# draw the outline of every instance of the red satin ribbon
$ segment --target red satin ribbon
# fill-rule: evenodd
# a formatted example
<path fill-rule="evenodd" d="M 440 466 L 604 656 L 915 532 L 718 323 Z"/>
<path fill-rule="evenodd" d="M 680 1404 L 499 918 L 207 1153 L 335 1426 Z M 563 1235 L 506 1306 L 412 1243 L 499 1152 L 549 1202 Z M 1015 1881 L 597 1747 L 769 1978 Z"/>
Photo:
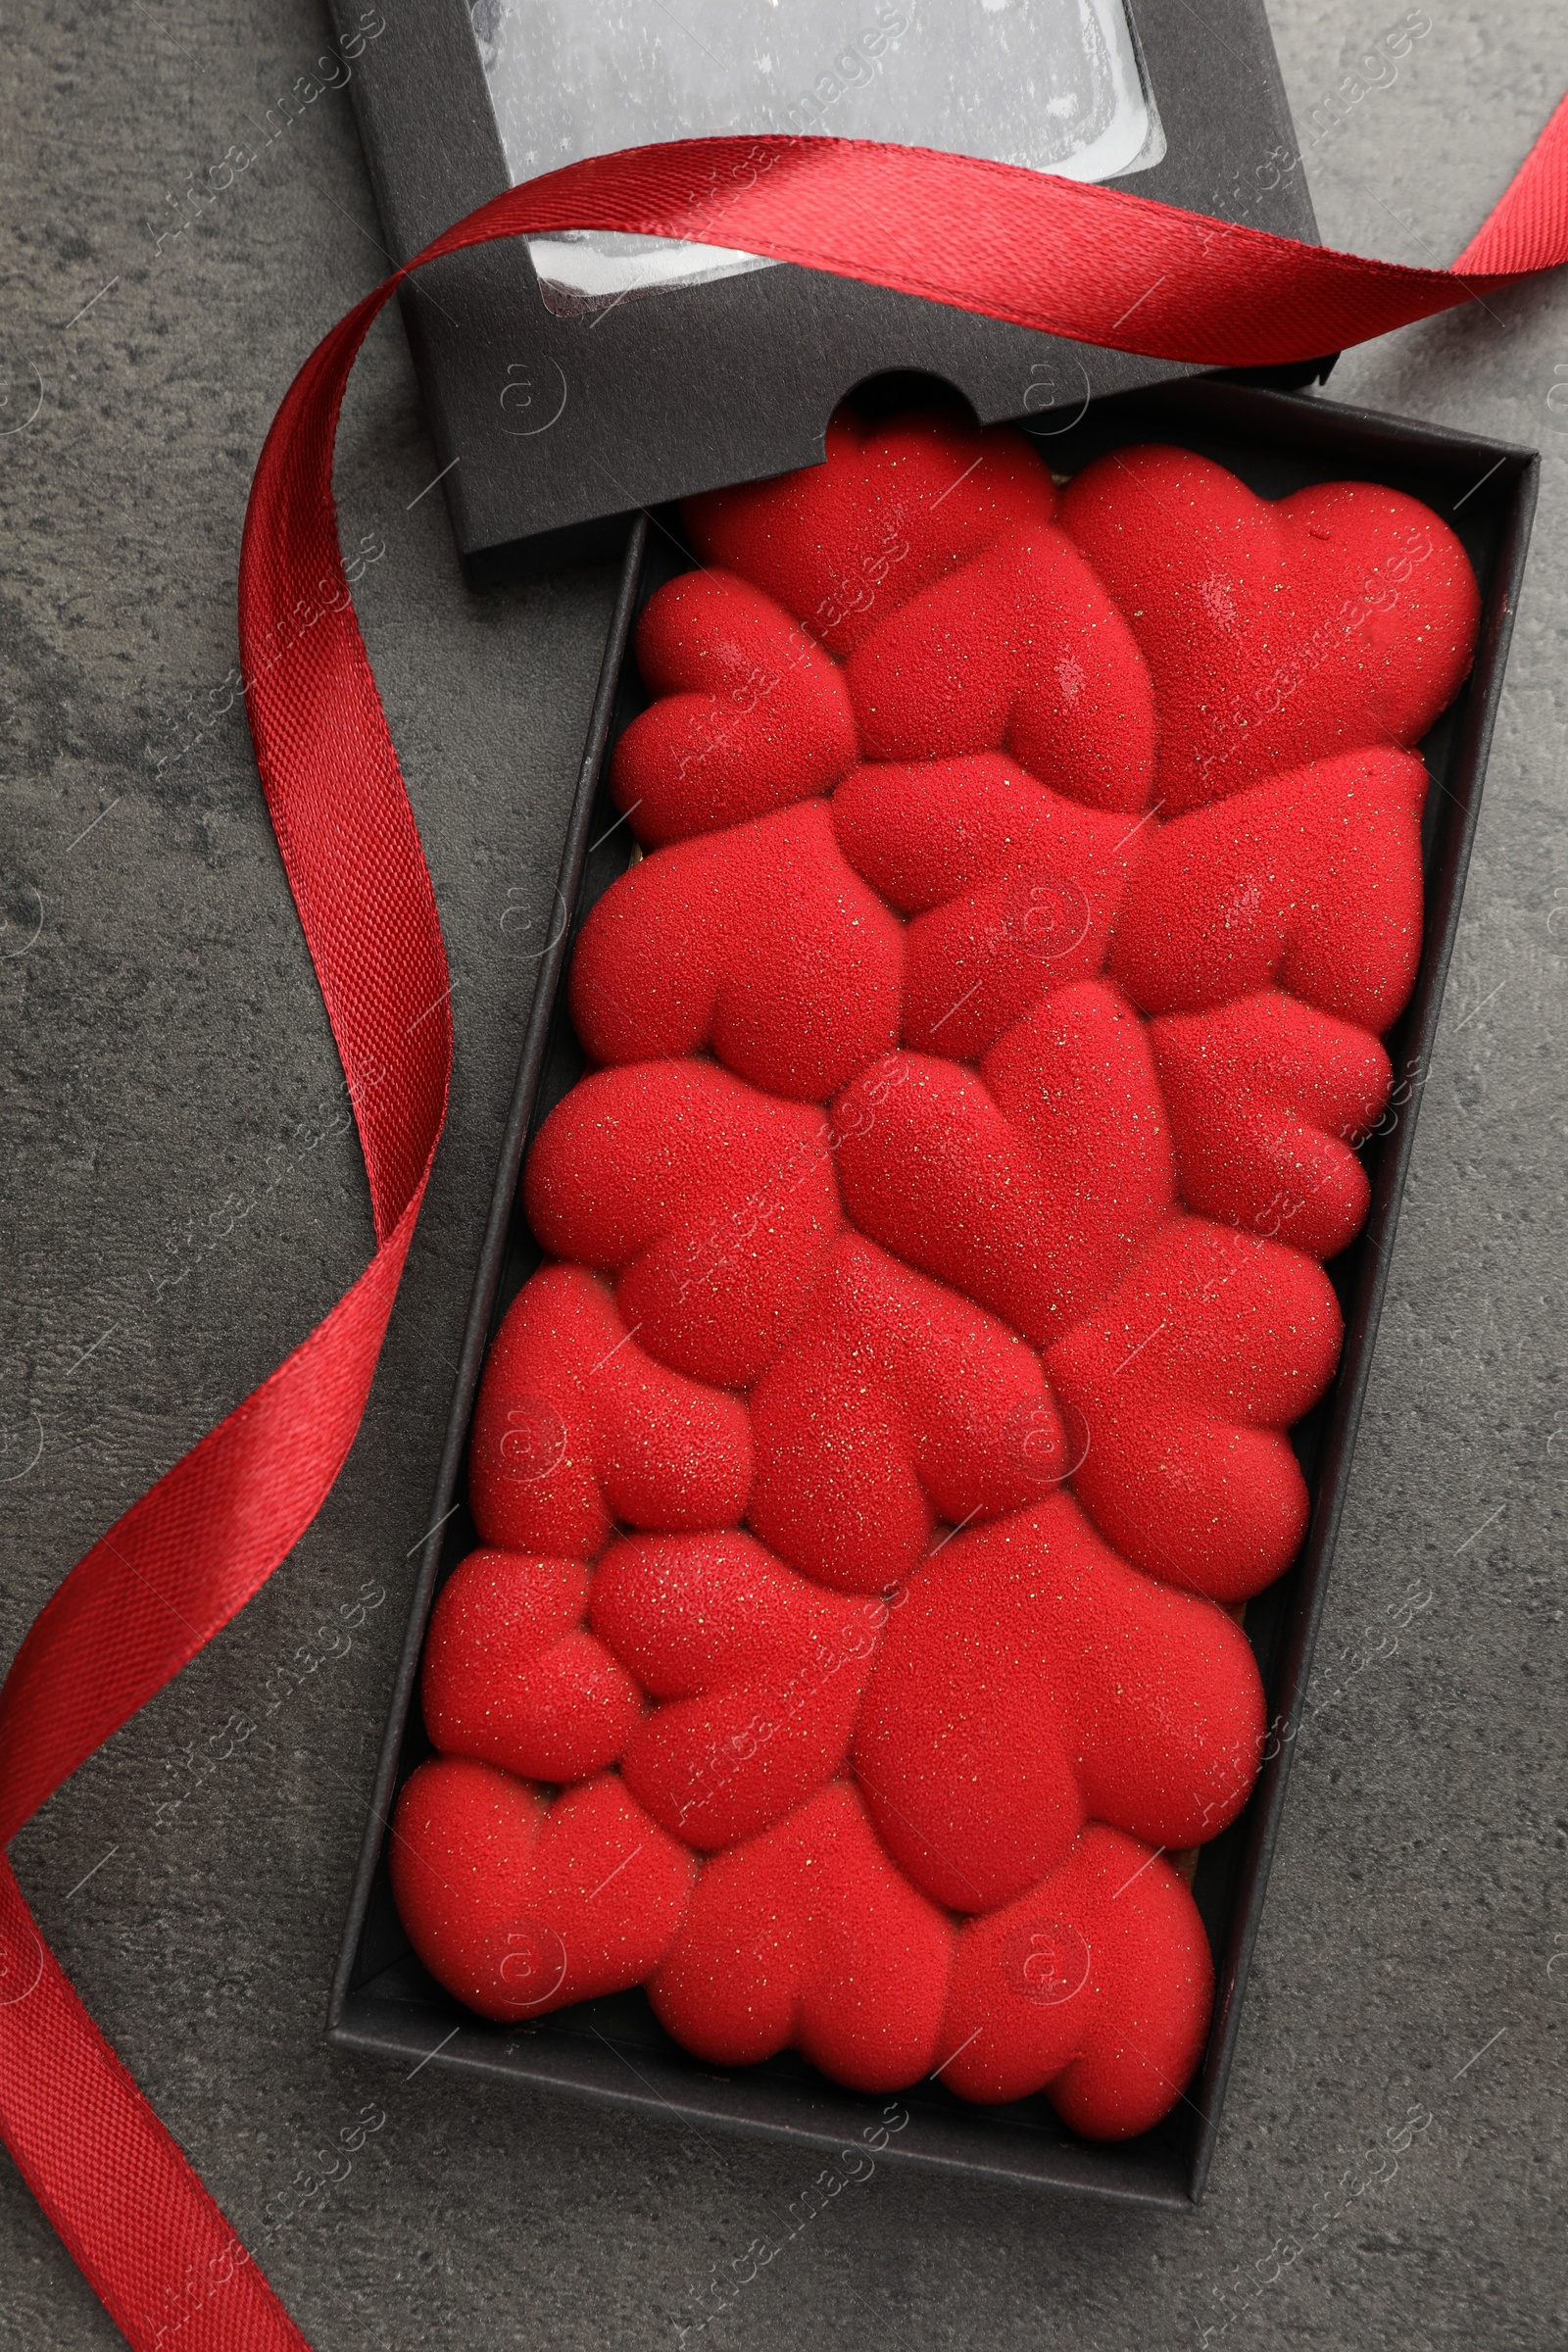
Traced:
<path fill-rule="evenodd" d="M 1100 345 L 1215 368 L 1307 360 L 1431 315 L 1568 259 L 1568 101 L 1563 101 L 1492 217 L 1451 270 L 1405 270 L 1195 217 L 1126 193 L 926 151 L 837 141 L 717 139 L 643 149 L 577 165 L 503 194 L 450 229 L 354 309 L 316 348 L 291 386 L 265 444 L 249 503 L 239 577 L 239 629 L 253 738 L 269 808 L 355 1103 L 378 1238 L 375 1255 L 352 1289 L 277 1370 L 117 1522 L 73 1570 L 32 1624 L 0 1693 L 0 1843 L 240 1609 L 296 1543 L 327 1494 L 357 1432 L 445 1116 L 452 1040 L 444 945 L 421 847 L 355 616 L 338 548 L 330 472 L 338 408 L 360 343 L 400 280 L 428 261 L 494 238 L 584 226 L 726 244 Z M 0 1858 L 0 2133 L 72 2255 L 137 2352 L 303 2347 L 305 2341 L 72 1990 L 35 1928 L 8 1862 Z"/>

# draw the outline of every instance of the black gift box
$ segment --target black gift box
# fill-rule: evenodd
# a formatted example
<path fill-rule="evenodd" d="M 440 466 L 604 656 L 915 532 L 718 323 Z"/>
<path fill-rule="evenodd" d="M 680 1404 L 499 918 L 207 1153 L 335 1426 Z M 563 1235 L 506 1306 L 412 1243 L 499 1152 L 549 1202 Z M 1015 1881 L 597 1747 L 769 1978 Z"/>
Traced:
<path fill-rule="evenodd" d="M 1198 379 L 1099 402 L 1067 431 L 1041 435 L 1041 453 L 1055 472 L 1070 473 L 1109 447 L 1157 438 L 1217 459 L 1264 497 L 1345 477 L 1376 480 L 1425 501 L 1460 535 L 1481 582 L 1483 614 L 1472 675 L 1421 747 L 1432 777 L 1423 831 L 1427 929 L 1414 996 L 1388 1043 L 1396 1077 L 1392 1110 L 1363 1149 L 1373 1199 L 1363 1234 L 1329 1269 L 1347 1318 L 1343 1359 L 1331 1392 L 1293 1435 L 1313 1502 L 1308 1539 L 1294 1568 L 1249 1605 L 1244 1624 L 1262 1672 L 1271 1727 L 1261 1777 L 1242 1817 L 1200 1854 L 1193 1889 L 1214 1953 L 1217 1997 L 1207 2049 L 1187 2094 L 1158 2129 L 1120 2146 L 1090 2144 L 1063 2128 L 1043 2096 L 998 2108 L 969 2107 L 930 2081 L 901 2095 L 910 2122 L 886 2147 L 888 2157 L 1177 2208 L 1199 2202 L 1209 2166 L 1297 1734 L 1306 1709 L 1313 1649 L 1373 1348 L 1421 1090 L 1435 1038 L 1536 497 L 1540 459 L 1526 450 L 1251 386 Z M 793 2054 L 726 2075 L 690 2058 L 662 2031 L 641 1991 L 581 2005 L 510 2030 L 484 2024 L 440 1989 L 414 1957 L 390 1897 L 385 1829 L 399 1787 L 429 1751 L 416 1698 L 422 1639 L 438 1585 L 476 1541 L 464 1498 L 464 1462 L 477 1383 L 490 1337 L 540 1255 L 515 1200 L 528 1137 L 585 1067 L 565 1010 L 564 981 L 575 933 L 596 899 L 627 864 L 633 846 L 603 782 L 609 745 L 645 702 L 627 647 L 639 603 L 689 563 L 673 509 L 633 523 L 560 872 L 555 932 L 539 956 L 539 979 L 477 1271 L 421 1562 L 329 2013 L 328 2037 L 345 2047 L 443 2065 L 833 2150 L 880 2124 L 884 2102 L 840 2088 Z"/>
<path fill-rule="evenodd" d="M 823 273 L 777 266 L 596 304 L 543 286 L 523 238 L 453 256 L 424 270 L 400 297 L 454 529 L 470 581 L 618 553 L 630 514 L 701 491 L 819 462 L 829 415 L 858 384 L 895 371 L 933 376 L 959 390 L 982 424 L 1050 412 L 1058 422 L 1096 398 L 1190 373 L 1182 365 L 1080 345 Z M 762 104 L 749 68 L 727 85 L 692 7 L 635 14 L 636 43 L 651 85 L 627 100 L 607 75 L 575 94 L 592 123 L 509 160 L 484 60 L 512 41 L 519 86 L 536 113 L 595 63 L 560 52 L 574 30 L 569 0 L 427 0 L 416 11 L 331 0 L 387 247 L 401 264 L 451 223 L 513 184 L 578 154 L 671 137 L 682 127 L 872 136 L 990 155 L 1010 151 L 1004 122 L 1022 60 L 993 46 L 1026 10 L 944 11 L 944 0 L 819 0 L 787 13 L 823 27 L 817 63 L 859 53 L 883 113 L 862 118 L 849 94 L 826 110 Z M 1315 242 L 1317 231 L 1262 0 L 1089 0 L 1100 22 L 1120 25 L 1163 151 L 1106 182 L 1206 216 Z M 687 100 L 653 78 L 653 69 L 696 39 L 712 88 Z M 976 105 L 959 105 L 955 66 L 990 57 Z M 1301 385 L 1327 372 L 1328 359 L 1267 373 L 1270 381 Z M 632 39 L 613 10 L 581 12 L 611 38 Z M 863 58 L 896 21 L 898 54 Z M 1052 104 L 1024 75 L 1038 124 Z"/>

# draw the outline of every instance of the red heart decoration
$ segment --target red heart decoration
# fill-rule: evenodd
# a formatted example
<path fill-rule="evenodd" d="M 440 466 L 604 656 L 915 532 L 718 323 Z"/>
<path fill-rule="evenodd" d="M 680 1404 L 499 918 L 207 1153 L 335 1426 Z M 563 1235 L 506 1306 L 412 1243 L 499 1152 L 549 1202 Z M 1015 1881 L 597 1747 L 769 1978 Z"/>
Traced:
<path fill-rule="evenodd" d="M 1214 463 L 1176 448 L 1152 447 L 1111 453 L 1083 469 L 1062 497 L 1060 520 L 1126 616 L 1152 677 L 1159 733 L 1154 791 L 1167 815 L 1233 794 L 1271 773 L 1363 746 L 1416 744 L 1452 698 L 1469 670 L 1479 618 L 1479 591 L 1461 543 L 1427 507 L 1382 485 L 1338 482 L 1264 501 Z"/>
<path fill-rule="evenodd" d="M 583 1780 L 617 1761 L 642 1714 L 642 1693 L 612 1653 L 584 1629 L 590 1578 L 581 1563 L 482 1548 L 468 1554 L 440 1590 L 427 1636 L 421 1675 L 421 1707 L 432 1743 L 441 1753 L 492 1763 L 524 1778 L 560 1784 Z"/>
<path fill-rule="evenodd" d="M 668 842 L 754 817 L 830 789 L 857 759 L 857 736 L 847 691 L 837 667 L 776 603 L 749 582 L 725 572 L 702 571 L 680 575 L 651 597 L 638 624 L 635 647 L 644 678 L 659 698 L 618 739 L 611 765 L 612 792 L 640 842 Z"/>
<path fill-rule="evenodd" d="M 650 1820 L 614 1774 L 606 1774 L 548 1802 L 527 1784 L 488 1764 L 439 1756 L 417 1768 L 398 1797 L 388 1848 L 393 1894 L 416 1955 L 438 1982 L 480 2014 L 509 2023 L 638 1984 L 658 1966 L 677 1933 L 696 1874 L 695 1858 Z"/>
<path fill-rule="evenodd" d="M 1360 1229 L 1369 1205 L 1369 1183 L 1353 1148 L 1373 1133 L 1387 1102 L 1393 1076 L 1388 1056 L 1374 1036 L 1277 992 L 1264 992 L 1209 1013 L 1169 1016 L 1150 1023 L 1150 1037 L 1176 1146 L 1182 1197 L 1192 1209 L 1326 1259 L 1345 1248 Z"/>
<path fill-rule="evenodd" d="M 1088 1437 L 1073 1489 L 1110 1543 L 1139 1569 L 1229 1604 L 1254 1593 L 1284 1572 L 1305 1533 L 1308 1505 L 1304 1482 L 1284 1431 L 1318 1401 L 1338 1361 L 1343 1325 L 1333 1290 L 1320 1268 L 1294 1250 L 1193 1218 L 1167 1223 L 1105 1306 L 1083 1320 L 1046 1358 L 1055 1392 L 1079 1413 Z"/>
<path fill-rule="evenodd" d="M 585 1050 L 597 1061 L 613 1064 L 711 1051 L 724 1065 L 765 1092 L 820 1102 L 840 1090 L 862 1066 L 898 1044 L 904 938 L 901 923 L 854 871 L 838 847 L 827 804 L 816 801 L 661 851 L 632 866 L 597 903 L 577 942 L 570 982 L 571 1014 Z"/>
<path fill-rule="evenodd" d="M 999 1314 L 1037 1346 L 1048 1346 L 1110 1291 L 1171 1204 L 1175 1179 L 1169 1133 L 1145 1031 L 1113 988 L 1084 981 L 1043 998 L 986 1054 L 978 1072 L 906 1053 L 874 1066 L 838 1100 L 833 1115 L 844 1202 L 857 1225 L 896 1253 Z"/>
<path fill-rule="evenodd" d="M 809 1576 L 844 1592 L 880 1592 L 915 1569 L 939 1520 L 955 1525 L 997 1517 L 1036 1498 L 1071 1469 L 1070 1445 L 1036 1356 L 1012 1332 L 956 1294 L 914 1274 L 857 1235 L 846 1234 L 804 1323 L 750 1397 L 758 1472 L 748 1519 L 766 1543 Z"/>
<path fill-rule="evenodd" d="M 879 427 L 841 413 L 828 423 L 824 466 L 686 501 L 682 514 L 694 547 L 705 562 L 737 570 L 765 589 L 841 662 L 888 612 L 975 556 L 1010 525 L 1050 521 L 1057 504 L 1052 480 L 1016 434 L 927 416 L 909 416 Z"/>
<path fill-rule="evenodd" d="M 660 1703 L 633 1732 L 621 1766 L 626 1785 L 662 1825 L 701 1850 L 722 1847 L 774 1822 L 838 1772 L 846 1753 L 880 1620 L 879 1610 L 821 1592 L 738 1530 L 713 1535 L 633 1539 L 611 1546 L 595 1577 L 590 1607 L 593 1628 Z"/>
<path fill-rule="evenodd" d="M 1088 809 L 1038 783 L 1018 761 L 994 753 L 944 760 L 860 766 L 836 790 L 830 807 L 837 837 L 852 864 L 909 922 L 906 938 L 903 1041 L 911 1048 L 960 1060 L 977 1058 L 1046 989 L 1097 974 L 1102 968 L 1136 839 L 1124 815 Z"/>
<path fill-rule="evenodd" d="M 1151 833 L 1126 890 L 1109 967 L 1134 1004 L 1148 1014 L 1198 1010 L 1277 985 L 1326 1012 L 1379 1034 L 1395 1020 L 1413 985 L 1422 937 L 1420 823 L 1428 780 L 1421 761 L 1400 752 L 1354 752 L 1277 778 L 1221 806 L 1205 808 Z"/>
<path fill-rule="evenodd" d="M 938 760 L 1004 745 L 1034 771 L 1091 808 L 1137 811 L 1149 806 L 1154 770 L 1154 701 L 1148 669 L 1131 629 L 1066 535 L 1042 523 L 1007 531 L 973 562 L 925 590 L 869 632 L 849 659 L 845 670 L 865 756 L 876 760 Z"/>
<path fill-rule="evenodd" d="M 653 1062 L 601 1072 L 584 1079 L 551 1113 L 534 1141 L 524 1176 L 524 1198 L 533 1229 L 546 1250 L 618 1274 L 615 1302 L 645 1350 L 676 1369 L 720 1386 L 747 1386 L 772 1360 L 807 1308 L 838 1237 L 841 1215 L 821 1111 L 764 1097 L 711 1063 Z"/>
<path fill-rule="evenodd" d="M 954 1940 L 948 1920 L 905 1882 L 878 1844 L 853 1789 L 842 1784 L 822 1790 L 776 1828 L 722 1854 L 707 1867 L 672 1946 L 648 1987 L 660 2021 L 689 2048 L 716 2065 L 751 2063 L 794 2044 L 836 2079 L 865 2091 L 900 2087 L 929 2070 L 937 2052 Z"/>
<path fill-rule="evenodd" d="M 750 1424 L 741 1400 L 674 1372 L 643 1349 L 619 1314 L 607 1282 L 578 1266 L 558 1265 L 541 1268 L 513 1301 L 486 1358 L 469 1443 L 469 1498 L 478 1532 L 488 1544 L 593 1559 L 602 1550 L 616 1522 L 659 1530 L 727 1525 L 744 1514 L 754 1473 Z"/>
<path fill-rule="evenodd" d="M 1257 1672 L 1247 1641 L 1224 1613 L 1131 1571 L 1095 1534 L 1066 1494 L 954 1539 L 906 1583 L 891 1611 L 854 1738 L 855 1772 L 874 1824 L 904 1872 L 932 1898 L 958 1912 L 991 1911 L 1058 1867 L 1090 1816 L 1175 1850 L 1217 1834 L 1246 1801 L 1261 1750 L 1264 1709 Z"/>
<path fill-rule="evenodd" d="M 1147 2131 L 1167 2113 L 1197 2064 L 1207 2030 L 1214 1980 L 1208 1942 L 1184 1880 L 1170 1865 L 1131 1837 L 1094 1825 L 1056 1871 L 1011 1904 L 963 1926 L 958 1934 L 942 2032 L 942 2081 L 961 2097 L 987 2103 L 1011 2101 L 1043 2088 L 1064 2123 L 1099 2139 L 1127 2138 Z"/>

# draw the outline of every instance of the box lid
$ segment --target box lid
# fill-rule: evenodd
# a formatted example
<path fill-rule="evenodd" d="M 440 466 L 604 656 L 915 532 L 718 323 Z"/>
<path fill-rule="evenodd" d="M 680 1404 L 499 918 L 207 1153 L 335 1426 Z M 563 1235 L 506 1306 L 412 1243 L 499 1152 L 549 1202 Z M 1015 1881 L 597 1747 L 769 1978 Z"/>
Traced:
<path fill-rule="evenodd" d="M 1206 0 L 1202 22 L 1180 0 L 811 0 L 783 18 L 772 0 L 682 0 L 681 9 L 581 15 L 564 0 L 435 0 L 414 13 L 332 0 L 386 238 L 400 263 L 451 222 L 517 180 L 580 156 L 652 139 L 725 130 L 868 136 L 956 148 L 1111 183 L 1200 213 L 1315 241 L 1316 228 L 1262 0 Z M 1090 398 L 1193 371 L 1179 365 L 1088 347 L 819 272 L 647 239 L 514 239 L 442 260 L 404 290 L 404 313 L 460 550 L 471 578 L 594 554 L 619 540 L 630 511 L 820 461 L 827 418 L 847 391 L 882 374 L 933 376 L 956 389 L 983 423 L 1025 417 L 1043 437 L 1068 427 Z M 1323 371 L 1315 362 L 1274 379 L 1303 382 Z"/>

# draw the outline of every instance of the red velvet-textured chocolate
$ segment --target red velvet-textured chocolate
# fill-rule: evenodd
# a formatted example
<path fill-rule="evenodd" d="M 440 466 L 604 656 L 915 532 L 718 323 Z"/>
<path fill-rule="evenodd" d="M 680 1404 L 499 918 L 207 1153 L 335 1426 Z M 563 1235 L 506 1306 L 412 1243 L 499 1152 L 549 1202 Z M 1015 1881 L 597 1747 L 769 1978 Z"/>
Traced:
<path fill-rule="evenodd" d="M 636 865 L 591 913 L 576 949 L 570 982 L 571 1014 L 586 1051 L 602 1064 L 710 1052 L 725 1066 L 768 1094 L 824 1102 L 900 1038 L 904 926 L 854 869 L 838 846 L 828 806 L 815 801 L 668 850 Z"/>
<path fill-rule="evenodd" d="M 1077 983 L 1041 998 L 973 1069 L 923 1055 L 900 1054 L 872 1067 L 834 1105 L 839 1172 L 847 1209 L 856 1223 L 890 1250 L 1000 1314 L 1039 1348 L 1048 1345 L 1109 1293 L 1173 1202 L 1174 1166 L 1169 1128 L 1145 1029 L 1115 989 L 1098 981 Z"/>
<path fill-rule="evenodd" d="M 906 931 L 903 1034 L 909 1047 L 960 1060 L 975 1058 L 1044 992 L 1102 971 L 1140 828 L 1119 813 L 1092 811 L 1042 784 L 1014 760 L 985 753 L 947 760 L 863 765 L 853 772 L 832 796 L 831 818 L 848 858 L 895 909 L 910 918 Z"/>
<path fill-rule="evenodd" d="M 1231 795 L 1272 773 L 1371 744 L 1414 745 L 1451 699 L 1471 666 L 1480 596 L 1461 543 L 1432 512 L 1401 493 L 1366 483 L 1323 484 L 1269 503 L 1213 463 L 1179 449 L 1152 447 L 1106 455 L 1079 474 L 1061 499 L 1061 521 L 1120 608 L 1153 677 L 1160 728 L 1154 787 L 1171 814 Z"/>
<path fill-rule="evenodd" d="M 908 2082 L 935 2064 L 956 1936 L 948 1918 L 907 1884 L 874 1835 L 854 1789 L 842 1783 L 820 1790 L 773 1830 L 719 1856 L 707 1867 L 674 1943 L 649 1986 L 655 2009 L 667 2029 L 700 2055 L 722 2065 L 756 2061 L 793 2043 L 836 2078 L 861 2089 L 892 2089 Z"/>
<path fill-rule="evenodd" d="M 964 1925 L 958 1933 L 942 2030 L 943 2081 L 960 2096 L 983 2102 L 1007 2102 L 1044 2085 L 1061 2119 L 1092 2137 L 1113 2139 L 1136 2135 L 1162 2118 L 1197 2065 L 1207 2031 L 1214 1980 L 1208 1944 L 1185 1883 L 1168 1863 L 1128 1837 L 1099 1825 L 1090 1828 L 1058 1870 L 1012 1903 Z"/>
<path fill-rule="evenodd" d="M 1114 939 L 1109 967 L 1136 1006 L 1148 1013 L 1197 1010 L 1276 984 L 1306 1004 L 1378 1034 L 1398 1015 L 1413 983 L 1421 944 L 1422 901 L 1419 830 L 1428 778 L 1419 759 L 1381 747 L 1325 759 L 1150 833 L 1128 885 Z"/>
<path fill-rule="evenodd" d="M 1265 991 L 1207 1013 L 1166 1016 L 1151 1023 L 1150 1036 L 1176 1147 L 1182 1196 L 1194 1210 L 1326 1259 L 1347 1246 L 1364 1221 L 1369 1200 L 1367 1178 L 1353 1148 L 1372 1134 L 1384 1111 L 1393 1078 L 1387 1055 L 1376 1038 L 1277 991 Z"/>
<path fill-rule="evenodd" d="M 694 501 L 685 523 L 704 564 L 650 601 L 636 642 L 654 703 L 620 740 L 612 789 L 646 854 L 597 904 L 578 942 L 570 1005 L 593 1069 L 548 1116 L 528 1157 L 524 1201 L 547 1261 L 514 1299 L 485 1366 L 469 1453 L 469 1500 L 481 1541 L 438 1597 L 421 1688 L 435 1748 L 399 1799 L 394 1886 L 416 1952 L 464 2001 L 508 2020 L 636 1983 L 686 2047 L 726 2067 L 794 2047 L 842 2082 L 883 2092 L 929 2074 L 975 2102 L 1045 2094 L 1076 2131 L 1116 2139 L 1156 2124 L 1198 2064 L 1212 1999 L 1211 1956 L 1178 1856 L 1237 1818 L 1259 1767 L 1265 1700 L 1236 1608 L 1285 1570 L 1303 1537 L 1308 1495 L 1288 1436 L 1334 1377 L 1342 1319 L 1322 1263 L 1355 1238 L 1369 1201 L 1359 1152 L 1389 1101 L 1386 1032 L 1413 986 L 1422 933 L 1420 736 L 1466 673 L 1478 605 L 1463 552 L 1440 519 L 1394 492 L 1341 483 L 1271 504 L 1207 461 L 1171 448 L 1113 452 L 1059 492 L 1022 437 L 916 417 L 877 426 L 839 416 L 823 467 Z"/>
<path fill-rule="evenodd" d="M 615 1655 L 584 1629 L 590 1578 L 580 1562 L 479 1549 L 469 1554 L 441 1590 L 427 1637 L 421 1683 L 422 1708 L 431 1740 L 442 1753 L 494 1763 L 525 1778 L 563 1784 L 585 1779 L 619 1759 L 642 1714 L 642 1692 Z"/>
<path fill-rule="evenodd" d="M 952 421 L 917 415 L 875 427 L 842 412 L 828 425 L 825 466 L 689 501 L 684 514 L 692 543 L 706 564 L 738 571 L 776 598 L 840 663 L 889 612 L 979 556 L 1008 527 L 1051 522 L 1058 502 L 1051 476 L 1017 434 L 980 433 Z"/>
<path fill-rule="evenodd" d="M 702 1537 L 643 1538 L 612 1546 L 594 1579 L 593 1625 L 661 1704 L 636 1729 L 622 1766 L 627 1785 L 662 1826 L 704 1850 L 726 1846 L 766 1827 L 834 1776 L 844 1762 L 871 1654 L 876 1617 L 863 1606 L 825 1593 L 740 1530 Z"/>
<path fill-rule="evenodd" d="M 846 1234 L 804 1324 L 750 1396 L 757 1473 L 748 1519 L 762 1538 L 821 1583 L 844 1590 L 878 1593 L 919 1566 L 938 1523 L 966 1524 L 1019 1509 L 1064 1478 L 1070 1467 L 1069 1441 L 1038 1358 L 1013 1331 L 943 1284 L 926 1280 L 858 1235 Z"/>
<path fill-rule="evenodd" d="M 479 1534 L 492 1544 L 594 1557 L 617 1524 L 667 1530 L 724 1525 L 744 1515 L 754 1471 L 748 1411 L 737 1397 L 691 1380 L 651 1356 L 618 1312 L 607 1280 L 578 1265 L 545 1267 L 512 1305 L 487 1358 L 470 1440 L 468 1495 Z"/>
<path fill-rule="evenodd" d="M 1003 746 L 1074 800 L 1096 808 L 1140 810 L 1150 799 L 1155 740 L 1153 698 L 1148 669 L 1133 635 L 1088 564 L 1063 533 L 1040 523 L 1006 531 L 973 564 L 934 584 L 869 631 L 849 659 L 846 673 L 864 755 L 873 760 L 942 759 Z"/>
<path fill-rule="evenodd" d="M 636 650 L 645 680 L 660 699 L 628 727 L 614 750 L 612 773 L 616 802 L 635 818 L 638 837 L 647 842 L 675 841 L 814 796 L 833 785 L 857 758 L 857 738 L 847 689 L 839 671 L 783 609 L 746 580 L 714 570 L 677 577 L 650 601 L 637 627 Z"/>
<path fill-rule="evenodd" d="M 957 1913 L 987 1912 L 1015 1897 L 1058 1865 L 1091 1816 L 1176 1851 L 1218 1833 L 1241 1807 L 1256 1771 L 1264 1713 L 1256 1669 L 1244 1636 L 1223 1613 L 1134 1572 L 1099 1539 L 1069 1496 L 1061 1494 L 987 1528 L 958 1535 L 912 1577 L 890 1616 L 855 1737 L 854 1763 L 870 1814 L 890 1851 L 923 1891 Z"/>
<path fill-rule="evenodd" d="M 1179 1217 L 1167 1222 L 1104 1307 L 1085 1318 L 1047 1356 L 1049 1376 L 1090 1436 L 1074 1488 L 1103 1533 L 1138 1568 L 1227 1603 L 1247 1598 L 1283 1573 L 1306 1530 L 1307 1493 L 1285 1431 L 1320 1398 L 1337 1363 L 1343 1325 L 1334 1293 L 1320 1268 L 1291 1249 L 1196 1218 Z"/>
<path fill-rule="evenodd" d="M 649 1819 L 615 1774 L 604 1774 L 549 1799 L 529 1783 L 487 1763 L 439 1756 L 418 1768 L 400 1793 L 388 1847 L 394 1895 L 416 1954 L 440 1983 L 480 2013 L 506 2022 L 642 1983 L 667 1951 L 684 1913 L 696 1874 L 695 1857 Z"/>
<path fill-rule="evenodd" d="M 758 1378 L 800 1321 L 827 1265 L 841 1223 L 826 1122 L 818 1111 L 762 1096 L 709 1061 L 652 1061 L 589 1076 L 556 1107 L 534 1143 L 524 1180 L 529 1219 L 545 1248 L 618 1275 L 615 1303 L 645 1351 L 700 1380 L 741 1386 Z"/>

